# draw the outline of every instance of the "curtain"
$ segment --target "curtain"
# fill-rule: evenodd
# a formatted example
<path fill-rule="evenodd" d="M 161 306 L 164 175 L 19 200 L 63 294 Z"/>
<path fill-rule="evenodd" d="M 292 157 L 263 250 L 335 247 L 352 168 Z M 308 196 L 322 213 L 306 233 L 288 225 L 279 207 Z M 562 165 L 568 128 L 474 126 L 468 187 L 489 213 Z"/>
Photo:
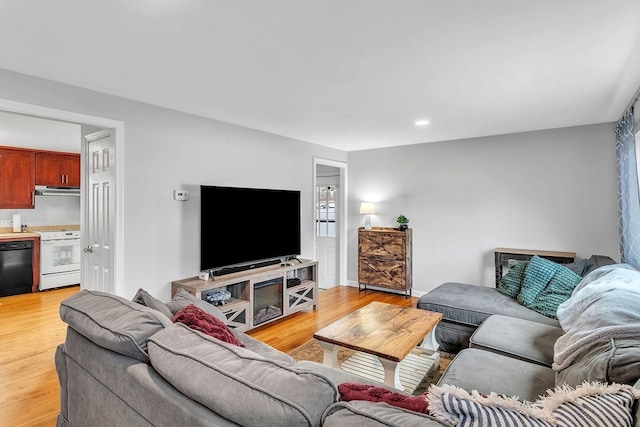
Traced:
<path fill-rule="evenodd" d="M 619 220 L 620 248 L 622 261 L 640 269 L 640 197 L 635 135 L 633 107 L 630 107 L 623 116 L 616 128 L 616 143 L 618 180 L 619 212 Z"/>

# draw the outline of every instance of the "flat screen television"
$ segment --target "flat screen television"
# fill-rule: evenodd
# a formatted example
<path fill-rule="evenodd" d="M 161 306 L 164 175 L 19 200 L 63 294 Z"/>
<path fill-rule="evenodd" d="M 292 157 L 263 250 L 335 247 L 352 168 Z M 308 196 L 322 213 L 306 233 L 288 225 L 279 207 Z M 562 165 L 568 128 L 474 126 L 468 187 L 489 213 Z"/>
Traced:
<path fill-rule="evenodd" d="M 268 189 L 225 187 L 201 185 L 201 214 L 200 265 L 201 271 L 208 270 L 215 274 L 223 274 L 234 271 L 248 269 L 284 258 L 300 256 L 300 191 Z"/>

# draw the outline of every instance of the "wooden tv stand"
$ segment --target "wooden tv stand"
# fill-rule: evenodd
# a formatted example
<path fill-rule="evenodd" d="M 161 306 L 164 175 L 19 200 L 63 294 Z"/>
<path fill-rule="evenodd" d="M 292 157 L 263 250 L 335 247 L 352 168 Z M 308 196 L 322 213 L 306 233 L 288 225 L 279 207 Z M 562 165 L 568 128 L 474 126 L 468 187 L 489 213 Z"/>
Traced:
<path fill-rule="evenodd" d="M 317 309 L 318 301 L 317 261 L 301 259 L 299 264 L 295 259 L 287 262 L 284 266 L 280 264 L 258 268 L 216 277 L 207 281 L 202 280 L 197 277 L 188 278 L 172 282 L 172 298 L 181 287 L 198 298 L 205 300 L 208 292 L 220 288 L 228 290 L 233 297 L 224 305 L 217 306 L 227 317 L 228 326 L 243 331 L 249 330 L 305 309 Z M 275 314 L 266 320 L 261 317 L 264 312 L 264 306 L 272 306 L 280 308 L 280 314 Z M 268 296 L 260 298 L 261 290 L 270 285 L 274 285 Z"/>

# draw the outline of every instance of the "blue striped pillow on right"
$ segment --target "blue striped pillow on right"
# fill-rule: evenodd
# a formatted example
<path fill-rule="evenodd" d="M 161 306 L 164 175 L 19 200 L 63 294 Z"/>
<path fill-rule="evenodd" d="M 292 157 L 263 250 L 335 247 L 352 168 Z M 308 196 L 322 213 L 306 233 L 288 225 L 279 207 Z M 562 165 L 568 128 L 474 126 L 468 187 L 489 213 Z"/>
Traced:
<path fill-rule="evenodd" d="M 598 382 L 585 383 L 575 388 L 565 386 L 557 388 L 535 402 L 520 402 L 517 397 L 505 397 L 492 393 L 488 396 L 480 395 L 476 390 L 471 393 L 453 385 L 431 386 L 427 395 L 429 414 L 442 421 L 461 427 L 485 427 L 490 426 L 513 427 L 601 427 L 605 426 L 632 427 L 633 420 L 631 412 L 635 401 L 640 398 L 640 390 L 627 385 L 615 384 L 606 385 Z"/>

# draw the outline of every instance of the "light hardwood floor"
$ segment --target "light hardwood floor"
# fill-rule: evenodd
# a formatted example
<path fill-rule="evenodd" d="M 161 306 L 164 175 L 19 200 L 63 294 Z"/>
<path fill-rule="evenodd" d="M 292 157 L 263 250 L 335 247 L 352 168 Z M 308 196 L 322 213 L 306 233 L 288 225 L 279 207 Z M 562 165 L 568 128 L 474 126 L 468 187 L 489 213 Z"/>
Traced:
<path fill-rule="evenodd" d="M 0 427 L 35 426 L 54 426 L 59 410 L 59 386 L 54 364 L 55 347 L 65 340 L 66 326 L 59 318 L 58 309 L 61 301 L 78 291 L 79 286 L 48 291 L 0 298 Z M 341 317 L 373 301 L 385 302 L 403 306 L 416 306 L 417 298 L 406 298 L 400 295 L 369 290 L 360 292 L 356 288 L 340 286 L 319 292 L 319 309 L 314 311 L 304 311 L 254 330 L 250 334 L 280 350 L 288 353 L 312 339 L 313 333 Z"/>

